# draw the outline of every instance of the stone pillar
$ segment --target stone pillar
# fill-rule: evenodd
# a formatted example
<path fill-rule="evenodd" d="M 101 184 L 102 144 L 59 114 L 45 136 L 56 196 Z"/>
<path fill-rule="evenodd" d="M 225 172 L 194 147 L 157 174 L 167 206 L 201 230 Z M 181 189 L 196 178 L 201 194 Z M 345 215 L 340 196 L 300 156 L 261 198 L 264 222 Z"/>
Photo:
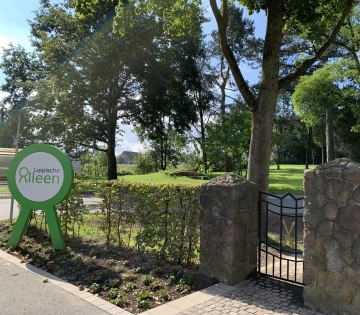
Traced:
<path fill-rule="evenodd" d="M 201 217 L 200 222 L 200 270 L 205 273 L 214 277 L 227 284 L 232 285 L 244 279 L 249 275 L 256 272 L 257 262 L 258 228 L 258 190 L 255 184 L 248 181 L 239 176 L 232 174 L 228 174 L 215 178 L 201 188 L 200 195 Z"/>
<path fill-rule="evenodd" d="M 304 280 L 305 284 L 304 293 L 304 299 L 305 305 L 311 308 L 320 310 L 326 314 L 341 314 L 356 315 L 360 314 L 360 164 L 343 158 L 335 160 L 311 170 L 305 172 L 304 188 L 305 192 L 304 223 Z"/>

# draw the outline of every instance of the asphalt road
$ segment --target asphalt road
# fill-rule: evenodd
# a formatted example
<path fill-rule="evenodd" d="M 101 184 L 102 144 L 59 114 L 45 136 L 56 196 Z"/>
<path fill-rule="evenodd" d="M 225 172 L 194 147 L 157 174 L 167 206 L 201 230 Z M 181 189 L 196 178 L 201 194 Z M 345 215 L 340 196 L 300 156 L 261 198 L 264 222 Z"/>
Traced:
<path fill-rule="evenodd" d="M 0 220 L 9 219 L 10 215 L 11 198 L 7 198 L 5 199 L 0 199 Z M 91 209 L 95 210 L 100 200 L 99 198 L 92 196 L 85 196 L 83 198 L 85 205 L 89 206 Z M 14 218 L 18 216 L 19 211 L 18 204 L 15 200 L 14 202 L 13 215 Z"/>

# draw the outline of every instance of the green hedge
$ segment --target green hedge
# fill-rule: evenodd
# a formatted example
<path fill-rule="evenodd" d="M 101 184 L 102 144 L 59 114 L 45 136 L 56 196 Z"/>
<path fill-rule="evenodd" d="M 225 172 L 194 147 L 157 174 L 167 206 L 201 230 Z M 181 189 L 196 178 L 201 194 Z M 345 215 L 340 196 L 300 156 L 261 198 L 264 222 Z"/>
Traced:
<path fill-rule="evenodd" d="M 199 248 L 199 209 L 198 196 L 199 186 L 169 185 L 156 185 L 132 183 L 121 181 L 107 181 L 97 186 L 97 196 L 102 199 L 100 206 L 102 216 L 101 225 L 106 237 L 106 242 L 109 246 L 114 235 L 119 247 L 123 246 L 124 239 L 130 239 L 134 237 L 138 250 L 152 249 L 158 251 L 160 257 L 179 263 L 189 263 L 194 259 Z"/>

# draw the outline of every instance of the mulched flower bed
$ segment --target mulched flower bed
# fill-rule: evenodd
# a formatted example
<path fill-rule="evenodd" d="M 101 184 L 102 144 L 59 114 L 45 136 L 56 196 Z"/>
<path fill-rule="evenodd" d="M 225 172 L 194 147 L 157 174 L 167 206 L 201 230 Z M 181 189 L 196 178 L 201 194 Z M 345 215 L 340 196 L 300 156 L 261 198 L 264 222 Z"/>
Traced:
<path fill-rule="evenodd" d="M 149 252 L 143 253 L 133 249 L 121 249 L 114 247 L 106 247 L 93 241 L 84 242 L 80 239 L 74 238 L 66 239 L 66 250 L 53 250 L 48 236 L 44 231 L 34 227 L 29 227 L 19 247 L 12 253 L 24 261 L 44 270 L 69 282 L 79 287 L 79 290 L 87 290 L 132 313 L 136 314 L 170 301 L 184 296 L 190 293 L 210 286 L 216 283 L 216 280 L 199 273 L 196 266 L 186 268 L 179 265 L 173 265 L 158 258 L 155 253 Z M 10 232 L 9 225 L 3 221 L 0 225 L 0 247 L 5 248 L 5 244 Z"/>

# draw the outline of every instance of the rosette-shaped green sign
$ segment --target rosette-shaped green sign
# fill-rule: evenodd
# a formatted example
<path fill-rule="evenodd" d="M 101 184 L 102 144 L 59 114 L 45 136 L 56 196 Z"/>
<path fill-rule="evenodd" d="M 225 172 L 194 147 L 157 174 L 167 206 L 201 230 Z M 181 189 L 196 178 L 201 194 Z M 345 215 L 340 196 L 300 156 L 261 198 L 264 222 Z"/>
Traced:
<path fill-rule="evenodd" d="M 8 246 L 14 248 L 19 244 L 32 213 L 35 210 L 44 210 L 53 246 L 56 249 L 63 249 L 65 246 L 60 224 L 56 212 L 55 206 L 67 197 L 72 187 L 74 175 L 71 161 L 63 152 L 53 146 L 42 144 L 36 144 L 28 147 L 19 152 L 14 158 L 11 163 L 8 172 L 8 185 L 11 193 L 21 206 L 20 213 L 8 242 Z"/>

